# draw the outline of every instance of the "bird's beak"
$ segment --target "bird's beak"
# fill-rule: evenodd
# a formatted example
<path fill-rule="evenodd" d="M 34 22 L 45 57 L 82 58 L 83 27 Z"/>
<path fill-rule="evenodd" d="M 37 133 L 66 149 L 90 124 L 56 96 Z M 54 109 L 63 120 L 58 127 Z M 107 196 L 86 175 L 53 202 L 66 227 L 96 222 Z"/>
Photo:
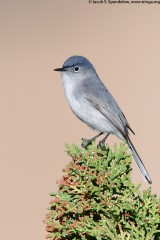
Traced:
<path fill-rule="evenodd" d="M 60 71 L 61 72 L 66 71 L 66 68 L 62 67 L 63 68 L 57 68 L 53 70 L 55 71 Z"/>

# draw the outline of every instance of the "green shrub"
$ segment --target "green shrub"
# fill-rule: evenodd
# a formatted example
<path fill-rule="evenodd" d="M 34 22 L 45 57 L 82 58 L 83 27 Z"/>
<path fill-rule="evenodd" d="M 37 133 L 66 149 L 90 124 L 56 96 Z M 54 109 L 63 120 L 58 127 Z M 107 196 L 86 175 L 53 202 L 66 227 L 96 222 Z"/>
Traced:
<path fill-rule="evenodd" d="M 64 174 L 63 178 L 59 182 L 59 188 L 57 193 L 51 193 L 52 198 L 47 216 L 45 222 L 48 233 L 47 238 L 57 240 L 76 240 L 80 239 L 99 240 L 131 240 L 135 239 L 146 240 L 156 240 L 160 239 L 160 202 L 155 195 L 152 195 L 150 188 L 142 192 L 140 190 L 140 185 L 136 186 L 131 180 L 131 158 L 127 151 L 126 145 L 122 144 L 118 148 L 115 144 L 113 152 L 107 145 L 106 151 L 102 151 L 93 144 L 86 150 L 82 149 L 75 145 L 66 145 L 67 153 L 72 159 L 65 169 L 63 170 Z"/>

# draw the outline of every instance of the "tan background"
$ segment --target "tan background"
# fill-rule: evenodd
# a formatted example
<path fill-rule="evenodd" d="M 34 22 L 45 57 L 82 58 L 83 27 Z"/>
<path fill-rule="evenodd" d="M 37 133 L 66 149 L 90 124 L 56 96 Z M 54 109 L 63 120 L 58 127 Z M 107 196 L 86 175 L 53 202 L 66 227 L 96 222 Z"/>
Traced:
<path fill-rule="evenodd" d="M 45 227 L 42 222 L 47 211 L 46 209 L 50 200 L 49 193 L 56 190 L 56 180 L 62 176 L 61 168 L 66 166 L 68 159 L 65 153 L 64 143 L 73 143 L 80 144 L 81 137 L 92 137 L 95 133 L 78 120 L 71 112 L 66 102 L 60 80 L 60 74 L 53 72 L 53 68 L 62 66 L 63 62 L 71 55 L 79 54 L 88 57 L 96 68 L 98 73 L 110 90 L 123 110 L 136 134 L 132 139 L 144 162 L 153 181 L 152 188 L 153 193 L 160 194 L 159 184 L 160 178 L 159 174 L 160 160 L 159 152 L 160 118 L 160 11 L 160 5 L 113 5 L 89 4 L 87 0 L 76 1 L 72 0 L 30 0 L 24 1 L 0 0 L 0 67 L 0 110 L 1 114 L 0 121 L 0 204 L 0 239 L 7 240 L 33 239 L 42 240 L 45 235 Z M 133 179 L 136 183 L 143 182 L 143 188 L 149 187 L 143 180 L 137 167 L 133 160 Z M 110 137 L 108 141 L 111 145 L 118 139 L 114 137 Z"/>

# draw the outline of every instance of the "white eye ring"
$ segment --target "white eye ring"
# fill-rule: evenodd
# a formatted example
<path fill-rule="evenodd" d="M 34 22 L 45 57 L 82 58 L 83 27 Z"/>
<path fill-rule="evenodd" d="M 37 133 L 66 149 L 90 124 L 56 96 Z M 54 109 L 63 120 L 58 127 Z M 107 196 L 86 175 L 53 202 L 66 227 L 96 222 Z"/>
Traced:
<path fill-rule="evenodd" d="M 75 66 L 74 68 L 74 72 L 77 73 L 80 71 L 80 67 L 79 66 Z"/>

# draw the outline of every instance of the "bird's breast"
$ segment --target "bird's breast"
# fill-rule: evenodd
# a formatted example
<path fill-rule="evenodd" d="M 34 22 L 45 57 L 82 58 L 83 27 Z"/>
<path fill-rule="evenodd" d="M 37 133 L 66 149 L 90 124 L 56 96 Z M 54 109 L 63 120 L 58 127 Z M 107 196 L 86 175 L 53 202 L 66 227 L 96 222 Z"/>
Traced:
<path fill-rule="evenodd" d="M 77 115 L 78 115 L 79 107 L 80 109 L 80 104 L 76 97 L 77 85 L 75 81 L 75 79 L 73 79 L 68 76 L 64 74 L 62 77 L 62 81 L 63 85 L 66 98 L 73 112 Z"/>

